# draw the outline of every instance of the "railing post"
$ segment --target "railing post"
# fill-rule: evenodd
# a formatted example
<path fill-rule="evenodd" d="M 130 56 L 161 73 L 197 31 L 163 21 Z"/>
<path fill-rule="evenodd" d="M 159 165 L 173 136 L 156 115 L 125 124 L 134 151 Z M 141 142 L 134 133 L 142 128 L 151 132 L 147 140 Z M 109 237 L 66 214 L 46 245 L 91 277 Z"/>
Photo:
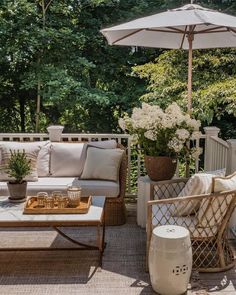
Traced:
<path fill-rule="evenodd" d="M 48 134 L 49 132 L 49 137 L 50 141 L 54 142 L 58 142 L 61 141 L 61 135 L 64 128 L 64 126 L 58 125 L 52 125 L 54 126 L 50 126 L 47 128 Z"/>
<path fill-rule="evenodd" d="M 213 169 L 212 162 L 213 156 L 212 158 L 213 149 L 212 144 L 211 137 L 218 137 L 218 136 L 220 129 L 216 127 L 212 126 L 213 127 L 204 127 L 204 131 L 206 136 L 205 142 L 205 146 L 204 163 L 204 169 L 205 171 L 209 171 Z"/>
<path fill-rule="evenodd" d="M 236 171 L 236 139 L 231 139 L 227 140 L 227 142 L 229 146 L 228 162 L 227 169 L 227 174 L 230 174 Z"/>

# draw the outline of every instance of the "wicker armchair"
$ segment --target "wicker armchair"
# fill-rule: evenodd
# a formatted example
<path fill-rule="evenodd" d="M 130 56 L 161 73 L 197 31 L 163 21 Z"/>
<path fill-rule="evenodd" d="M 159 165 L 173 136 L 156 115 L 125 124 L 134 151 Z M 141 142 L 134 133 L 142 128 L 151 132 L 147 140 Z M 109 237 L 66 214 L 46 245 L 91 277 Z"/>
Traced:
<path fill-rule="evenodd" d="M 187 180 L 185 179 L 164 181 L 157 184 L 153 183 L 151 189 L 153 200 L 157 197 L 160 199 L 149 201 L 148 204 L 147 232 L 147 256 L 148 254 L 152 231 L 154 227 L 167 224 L 183 226 L 189 229 L 192 243 L 193 257 L 193 268 L 201 272 L 215 272 L 227 270 L 234 266 L 234 256 L 227 238 L 227 226 L 236 204 L 236 191 L 231 191 L 220 193 L 187 197 L 176 197 L 183 187 Z"/>

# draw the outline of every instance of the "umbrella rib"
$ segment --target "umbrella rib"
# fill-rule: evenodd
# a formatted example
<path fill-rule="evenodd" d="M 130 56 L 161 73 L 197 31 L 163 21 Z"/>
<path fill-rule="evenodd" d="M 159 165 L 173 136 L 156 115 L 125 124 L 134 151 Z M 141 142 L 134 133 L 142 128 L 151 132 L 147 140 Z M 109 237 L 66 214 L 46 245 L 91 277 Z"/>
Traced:
<path fill-rule="evenodd" d="M 196 31 L 196 34 L 201 33 L 206 33 L 215 32 L 213 31 L 219 32 L 217 30 L 225 28 L 226 27 L 220 26 L 218 26 L 218 27 L 206 29 L 202 30 Z"/>
<path fill-rule="evenodd" d="M 184 48 L 183 47 L 184 40 L 186 36 L 187 28 L 187 26 L 185 26 L 185 30 L 182 38 L 180 49 Z"/>
<path fill-rule="evenodd" d="M 137 30 L 120 38 L 119 38 L 113 42 L 112 41 L 112 45 L 116 44 L 116 43 L 125 39 L 145 29 L 142 29 L 144 28 Z"/>
<path fill-rule="evenodd" d="M 186 28 L 185 26 L 185 30 L 183 30 L 173 27 L 169 26 L 171 27 L 166 27 L 168 28 L 179 33 L 185 33 L 186 32 Z"/>
<path fill-rule="evenodd" d="M 181 32 L 182 33 L 184 33 L 184 31 L 180 30 L 181 31 L 174 30 L 176 31 L 172 30 L 174 31 L 169 30 L 159 29 L 151 29 L 147 28 L 146 31 L 157 32 L 171 33 L 178 34 Z"/>
<path fill-rule="evenodd" d="M 231 31 L 233 32 L 236 33 L 236 30 L 232 28 L 228 28 L 230 32 Z"/>

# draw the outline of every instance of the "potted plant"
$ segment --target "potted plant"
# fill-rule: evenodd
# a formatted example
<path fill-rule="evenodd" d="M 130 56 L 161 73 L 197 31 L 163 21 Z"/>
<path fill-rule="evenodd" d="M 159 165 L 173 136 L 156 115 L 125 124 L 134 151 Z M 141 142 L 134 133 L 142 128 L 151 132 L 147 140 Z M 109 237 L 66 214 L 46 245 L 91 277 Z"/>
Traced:
<path fill-rule="evenodd" d="M 143 102 L 141 108 L 134 108 L 131 117 L 127 115 L 119 119 L 119 124 L 122 129 L 132 135 L 132 142 L 139 145 L 144 155 L 145 165 L 147 173 L 152 180 L 163 180 L 172 178 L 176 169 L 177 159 L 180 155 L 197 157 L 202 151 L 198 148 L 190 148 L 189 140 L 200 136 L 199 128 L 200 126 L 200 122 L 191 118 L 189 114 L 184 113 L 176 103 L 173 103 L 164 110 L 156 105 L 151 105 Z"/>
<path fill-rule="evenodd" d="M 8 175 L 13 179 L 6 184 L 8 184 L 9 196 L 9 200 L 12 202 L 21 202 L 25 201 L 26 197 L 27 183 L 24 179 L 31 171 L 31 162 L 27 157 L 25 151 L 18 151 L 20 150 L 14 151 L 10 150 L 11 155 L 9 160 L 4 169 Z"/>

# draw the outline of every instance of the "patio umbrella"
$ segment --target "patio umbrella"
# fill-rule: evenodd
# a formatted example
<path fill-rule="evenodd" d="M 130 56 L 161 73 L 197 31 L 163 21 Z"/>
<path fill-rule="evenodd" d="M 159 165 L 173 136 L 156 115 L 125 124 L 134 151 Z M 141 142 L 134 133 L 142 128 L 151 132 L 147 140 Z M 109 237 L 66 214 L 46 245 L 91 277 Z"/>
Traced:
<path fill-rule="evenodd" d="M 102 29 L 101 32 L 106 38 L 110 45 L 135 46 L 175 49 L 183 49 L 188 50 L 189 54 L 188 59 L 188 111 L 191 112 L 192 106 L 192 49 L 218 48 L 229 47 L 236 47 L 236 17 L 221 13 L 217 11 L 211 10 L 195 4 L 189 4 L 182 7 L 157 14 L 141 18 L 109 28 Z"/>

